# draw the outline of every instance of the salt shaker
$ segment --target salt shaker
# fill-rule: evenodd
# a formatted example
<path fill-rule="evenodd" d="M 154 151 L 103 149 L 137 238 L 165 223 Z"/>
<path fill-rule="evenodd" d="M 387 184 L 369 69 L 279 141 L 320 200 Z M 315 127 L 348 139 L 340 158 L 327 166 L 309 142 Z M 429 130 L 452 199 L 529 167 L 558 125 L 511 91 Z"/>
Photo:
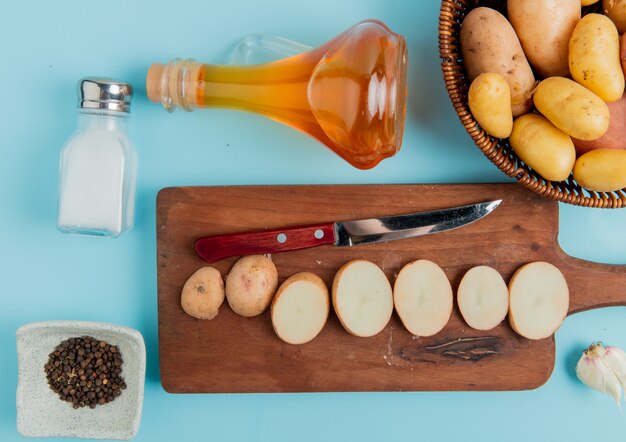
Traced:
<path fill-rule="evenodd" d="M 103 236 L 115 238 L 133 227 L 134 220 L 134 211 L 137 161 L 136 152 L 128 135 L 128 127 L 131 101 L 133 92 L 130 85 L 124 82 L 109 79 L 93 78 L 83 78 L 78 85 L 78 128 L 62 149 L 60 160 L 58 217 L 57 226 L 63 232 Z"/>

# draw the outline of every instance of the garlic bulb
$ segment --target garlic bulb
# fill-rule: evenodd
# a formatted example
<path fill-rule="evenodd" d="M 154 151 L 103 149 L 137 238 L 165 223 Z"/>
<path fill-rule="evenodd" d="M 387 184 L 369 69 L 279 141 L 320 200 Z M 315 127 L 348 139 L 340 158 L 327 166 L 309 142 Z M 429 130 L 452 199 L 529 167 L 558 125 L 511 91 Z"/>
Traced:
<path fill-rule="evenodd" d="M 593 343 L 589 348 L 585 350 L 576 367 L 576 373 L 579 379 L 586 385 L 594 389 L 613 397 L 617 405 L 621 408 L 622 391 L 626 386 L 626 353 L 618 347 L 605 347 L 600 343 Z"/>

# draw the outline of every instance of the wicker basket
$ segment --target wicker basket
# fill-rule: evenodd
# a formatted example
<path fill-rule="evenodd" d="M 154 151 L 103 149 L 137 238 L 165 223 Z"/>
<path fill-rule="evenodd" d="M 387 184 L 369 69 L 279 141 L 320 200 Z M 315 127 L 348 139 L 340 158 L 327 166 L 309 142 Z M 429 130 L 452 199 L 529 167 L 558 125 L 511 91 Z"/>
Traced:
<path fill-rule="evenodd" d="M 611 193 L 587 191 L 577 184 L 571 175 L 565 182 L 554 182 L 546 180 L 517 157 L 510 146 L 508 140 L 493 138 L 480 128 L 470 112 L 467 97 L 469 82 L 463 65 L 463 61 L 459 40 L 461 22 L 469 11 L 478 6 L 488 6 L 506 14 L 506 0 L 442 0 L 439 25 L 439 45 L 444 80 L 452 103 L 463 125 L 479 149 L 502 171 L 526 187 L 543 196 L 574 205 L 603 208 L 619 208 L 626 207 L 626 189 Z"/>

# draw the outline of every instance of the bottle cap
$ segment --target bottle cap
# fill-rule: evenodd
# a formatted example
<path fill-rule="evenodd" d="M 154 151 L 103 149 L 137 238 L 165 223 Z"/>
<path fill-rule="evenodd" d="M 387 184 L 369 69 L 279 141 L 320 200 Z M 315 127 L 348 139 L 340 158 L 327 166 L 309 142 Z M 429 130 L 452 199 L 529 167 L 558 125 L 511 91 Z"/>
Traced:
<path fill-rule="evenodd" d="M 78 87 L 79 102 L 78 107 L 84 109 L 104 109 L 127 113 L 130 112 L 130 107 L 133 94 L 133 89 L 131 85 L 122 81 L 103 78 L 88 77 L 79 80 Z"/>

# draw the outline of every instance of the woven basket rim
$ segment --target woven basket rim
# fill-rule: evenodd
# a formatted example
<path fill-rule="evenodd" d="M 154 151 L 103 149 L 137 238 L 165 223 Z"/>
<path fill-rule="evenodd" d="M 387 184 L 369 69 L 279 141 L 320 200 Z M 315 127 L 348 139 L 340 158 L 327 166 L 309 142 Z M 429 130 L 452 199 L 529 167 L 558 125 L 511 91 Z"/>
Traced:
<path fill-rule="evenodd" d="M 542 196 L 565 203 L 584 207 L 605 208 L 626 208 L 626 189 L 610 192 L 597 192 L 582 188 L 574 179 L 572 175 L 565 181 L 557 182 L 546 180 L 517 157 L 505 140 L 494 138 L 481 129 L 471 113 L 467 101 L 467 91 L 469 87 L 465 74 L 459 40 L 459 31 L 462 20 L 466 14 L 468 0 L 442 0 L 439 19 L 439 49 L 443 78 L 451 101 L 459 119 L 476 145 L 490 161 L 508 176 L 516 179 L 520 184 Z"/>

